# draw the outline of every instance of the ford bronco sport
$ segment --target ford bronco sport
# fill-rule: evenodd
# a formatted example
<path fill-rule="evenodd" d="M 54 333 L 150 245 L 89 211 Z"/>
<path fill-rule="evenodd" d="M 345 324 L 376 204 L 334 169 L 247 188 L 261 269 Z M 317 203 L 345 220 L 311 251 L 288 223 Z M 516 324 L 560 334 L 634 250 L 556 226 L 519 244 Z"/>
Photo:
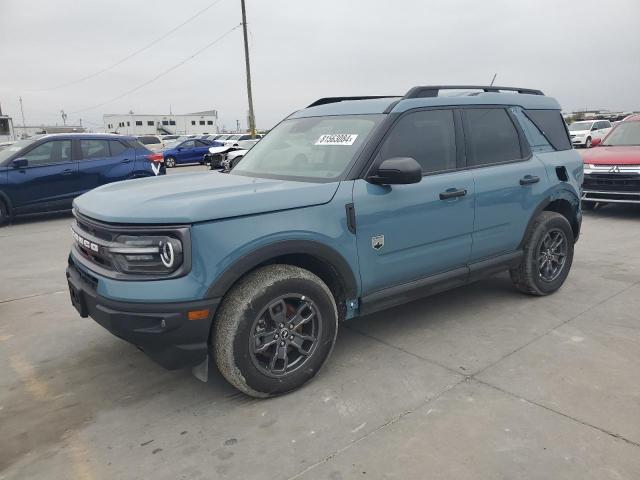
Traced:
<path fill-rule="evenodd" d="M 266 397 L 294 390 L 313 377 L 330 355 L 340 321 L 462 285 L 499 271 L 509 271 L 516 288 L 530 295 L 548 295 L 561 287 L 569 272 L 581 224 L 580 191 L 584 165 L 572 146 L 557 102 L 536 90 L 503 87 L 437 86 L 413 88 L 405 96 L 324 98 L 289 116 L 253 147 L 230 173 L 211 172 L 180 175 L 106 185 L 74 200 L 73 242 L 67 274 L 72 302 L 82 317 L 90 316 L 114 334 L 134 344 L 166 368 L 193 367 L 196 375 L 205 380 L 210 356 L 229 383 L 251 396 Z M 459 90 L 464 94 L 446 95 L 445 90 Z"/>

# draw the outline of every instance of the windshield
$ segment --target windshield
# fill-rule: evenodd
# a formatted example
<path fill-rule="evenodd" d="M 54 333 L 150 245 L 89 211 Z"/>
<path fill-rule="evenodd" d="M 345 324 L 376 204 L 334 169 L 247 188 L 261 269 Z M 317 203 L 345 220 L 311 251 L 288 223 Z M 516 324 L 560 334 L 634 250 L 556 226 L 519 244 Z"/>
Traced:
<path fill-rule="evenodd" d="M 640 122 L 622 122 L 616 126 L 606 138 L 602 145 L 607 146 L 640 146 Z"/>
<path fill-rule="evenodd" d="M 382 120 L 383 115 L 348 115 L 304 118 L 285 120 L 253 147 L 230 174 L 258 176 L 270 178 L 334 180 L 343 174 L 376 125 Z"/>
<path fill-rule="evenodd" d="M 569 131 L 581 131 L 590 130 L 592 125 L 595 122 L 575 122 L 568 126 Z"/>
<path fill-rule="evenodd" d="M 241 135 L 234 135 L 230 136 L 227 140 L 235 140 L 239 139 Z"/>
<path fill-rule="evenodd" d="M 6 160 L 17 152 L 34 143 L 39 137 L 37 138 L 31 138 L 19 141 L 12 144 L 7 147 L 0 150 L 0 166 Z"/>

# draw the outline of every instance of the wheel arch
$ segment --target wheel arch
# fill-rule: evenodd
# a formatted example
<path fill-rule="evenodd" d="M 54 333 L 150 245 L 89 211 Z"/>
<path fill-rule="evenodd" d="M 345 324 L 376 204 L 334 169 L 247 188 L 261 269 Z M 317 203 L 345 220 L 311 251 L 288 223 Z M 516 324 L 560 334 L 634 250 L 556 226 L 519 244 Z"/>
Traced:
<path fill-rule="evenodd" d="M 552 211 L 563 215 L 570 223 L 574 236 L 574 241 L 577 241 L 580 233 L 581 222 L 580 205 L 580 199 L 571 191 L 565 188 L 559 188 L 547 196 L 536 208 L 528 223 L 524 234 L 519 246 L 520 250 L 523 247 L 528 237 L 535 219 L 542 211 Z"/>
<path fill-rule="evenodd" d="M 312 272 L 325 282 L 335 297 L 341 317 L 345 314 L 346 310 L 345 300 L 357 297 L 358 287 L 355 274 L 349 264 L 342 255 L 332 248 L 322 243 L 308 240 L 290 240 L 272 243 L 259 248 L 245 255 L 229 266 L 209 288 L 206 294 L 206 298 L 222 298 L 237 281 L 251 271 L 266 265 L 279 263 L 298 266 Z"/>

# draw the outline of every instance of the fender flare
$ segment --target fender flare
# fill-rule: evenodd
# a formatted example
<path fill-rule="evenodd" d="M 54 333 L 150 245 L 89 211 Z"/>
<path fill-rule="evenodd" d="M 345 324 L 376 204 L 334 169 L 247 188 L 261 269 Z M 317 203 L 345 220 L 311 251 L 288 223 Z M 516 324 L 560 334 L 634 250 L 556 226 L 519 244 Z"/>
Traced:
<path fill-rule="evenodd" d="M 522 249 L 528 237 L 532 225 L 535 218 L 553 202 L 557 200 L 566 200 L 576 208 L 576 216 L 579 222 L 580 220 L 579 210 L 580 204 L 580 199 L 572 190 L 562 187 L 558 187 L 551 191 L 550 191 L 545 199 L 539 203 L 529 220 L 523 236 L 519 244 L 518 249 Z M 579 233 L 580 226 L 578 225 L 578 231 Z M 577 241 L 577 235 L 575 239 Z"/>
<path fill-rule="evenodd" d="M 310 240 L 285 240 L 268 244 L 258 248 L 244 255 L 229 266 L 222 273 L 209 288 L 206 293 L 205 298 L 218 298 L 223 297 L 237 280 L 260 265 L 280 256 L 287 255 L 302 254 L 311 256 L 330 265 L 341 277 L 344 284 L 346 298 L 356 298 L 358 287 L 355 275 L 349 264 L 342 255 L 332 248 L 322 243 Z"/>

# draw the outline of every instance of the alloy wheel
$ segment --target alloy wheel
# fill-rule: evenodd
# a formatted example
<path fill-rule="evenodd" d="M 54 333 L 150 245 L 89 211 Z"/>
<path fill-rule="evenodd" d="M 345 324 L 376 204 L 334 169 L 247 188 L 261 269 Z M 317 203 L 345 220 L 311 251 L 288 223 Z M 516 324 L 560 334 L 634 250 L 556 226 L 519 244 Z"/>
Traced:
<path fill-rule="evenodd" d="M 287 294 L 274 299 L 262 310 L 253 323 L 249 340 L 252 363 L 264 374 L 273 377 L 281 377 L 301 368 L 312 355 L 316 348 L 320 336 L 321 318 L 319 310 L 311 299 L 303 295 L 295 294 Z"/>
<path fill-rule="evenodd" d="M 559 229 L 552 229 L 547 232 L 540 244 L 538 252 L 538 272 L 539 276 L 543 281 L 550 282 L 554 281 L 559 276 L 563 269 L 566 261 L 568 249 L 567 239 L 563 231 Z"/>

